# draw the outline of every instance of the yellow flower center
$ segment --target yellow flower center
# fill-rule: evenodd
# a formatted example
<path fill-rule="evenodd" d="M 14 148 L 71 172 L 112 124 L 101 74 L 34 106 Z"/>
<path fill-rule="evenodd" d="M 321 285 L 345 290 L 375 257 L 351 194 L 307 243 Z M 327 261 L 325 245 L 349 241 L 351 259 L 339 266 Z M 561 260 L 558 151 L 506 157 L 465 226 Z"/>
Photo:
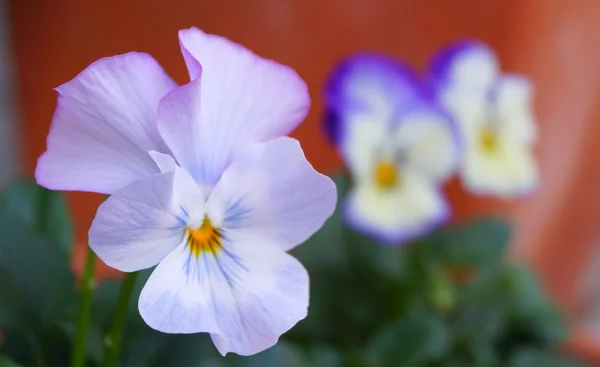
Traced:
<path fill-rule="evenodd" d="M 209 218 L 205 217 L 201 226 L 197 229 L 187 229 L 188 235 L 187 245 L 191 253 L 197 258 L 203 253 L 212 253 L 214 256 L 221 247 L 221 242 L 222 236 L 219 230 L 213 226 Z"/>
<path fill-rule="evenodd" d="M 399 184 L 399 177 L 395 166 L 392 162 L 388 161 L 381 161 L 377 166 L 375 170 L 375 181 L 378 187 L 382 189 L 390 189 Z"/>
<path fill-rule="evenodd" d="M 486 153 L 493 153 L 497 150 L 498 146 L 498 134 L 493 128 L 485 126 L 481 131 L 479 137 L 479 142 L 481 146 Z"/>

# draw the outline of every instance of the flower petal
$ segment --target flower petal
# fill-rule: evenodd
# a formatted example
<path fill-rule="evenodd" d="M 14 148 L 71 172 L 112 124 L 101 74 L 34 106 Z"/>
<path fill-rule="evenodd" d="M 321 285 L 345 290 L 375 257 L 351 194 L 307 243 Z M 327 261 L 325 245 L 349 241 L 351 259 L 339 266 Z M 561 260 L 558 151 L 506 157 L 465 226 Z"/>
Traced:
<path fill-rule="evenodd" d="M 518 141 L 530 143 L 535 141 L 537 134 L 535 118 L 533 111 L 533 87 L 531 81 L 526 77 L 515 75 L 503 75 L 498 81 L 495 87 L 495 91 L 497 100 L 497 111 L 504 133 L 508 134 Z"/>
<path fill-rule="evenodd" d="M 345 216 L 351 226 L 358 230 L 376 238 L 384 244 L 399 244 L 407 242 L 426 234 L 450 218 L 450 209 L 440 191 L 437 187 L 415 175 L 404 174 L 401 183 L 397 188 L 390 190 L 381 190 L 369 181 L 358 182 L 348 195 L 344 207 Z"/>
<path fill-rule="evenodd" d="M 336 188 L 331 179 L 315 171 L 306 159 L 298 142 L 294 139 L 283 137 L 264 143 L 256 143 L 239 154 L 225 172 L 207 202 L 207 211 L 214 224 L 229 231 L 233 230 L 243 232 L 246 236 L 274 244 L 287 251 L 306 240 L 323 225 L 325 221 L 334 211 L 337 198 Z"/>
<path fill-rule="evenodd" d="M 344 136 L 339 145 L 339 152 L 345 164 L 351 173 L 356 179 L 363 180 L 369 179 L 372 176 L 375 165 L 381 156 L 392 155 L 395 148 L 391 139 L 389 139 L 390 133 L 393 130 L 390 124 L 383 123 L 377 120 L 374 120 L 365 114 L 354 114 L 347 117 L 345 121 Z"/>
<path fill-rule="evenodd" d="M 169 172 L 156 175 L 149 178 L 137 181 L 116 192 L 100 205 L 89 232 L 89 244 L 96 254 L 108 265 L 121 271 L 130 272 L 154 266 L 182 242 L 185 227 L 198 228 L 204 218 L 204 197 L 191 177 L 181 167 Z"/>
<path fill-rule="evenodd" d="M 162 100 L 159 112 L 158 126 L 161 134 L 177 160 L 208 192 L 214 186 L 234 154 L 247 144 L 264 141 L 290 133 L 306 116 L 310 102 L 306 85 L 292 69 L 257 56 L 245 48 L 219 36 L 206 34 L 195 28 L 179 32 L 181 45 L 202 67 L 202 75 L 191 83 L 172 92 Z M 191 70 L 191 76 L 199 74 Z"/>
<path fill-rule="evenodd" d="M 463 168 L 461 174 L 463 183 L 470 192 L 479 195 L 494 195 L 509 199 L 526 195 L 532 192 L 538 184 L 539 174 L 531 148 L 526 145 L 510 140 L 504 139 L 499 142 L 497 150 L 494 154 L 487 153 L 478 148 L 472 148 L 467 151 Z"/>
<path fill-rule="evenodd" d="M 414 72 L 407 66 L 383 55 L 367 53 L 357 53 L 343 60 L 335 67 L 326 84 L 325 95 L 325 104 L 328 111 L 325 128 L 329 138 L 335 143 L 340 143 L 340 139 L 344 139 L 347 121 L 353 118 L 355 114 L 360 114 L 372 121 L 378 121 L 384 124 L 391 122 L 396 114 L 412 104 L 421 97 L 423 91 L 418 82 Z"/>
<path fill-rule="evenodd" d="M 100 60 L 94 63 L 69 82 L 57 88 L 59 95 L 58 102 L 47 141 L 47 151 L 39 158 L 36 170 L 36 178 L 39 184 L 49 189 L 87 191 L 110 194 L 136 180 L 159 172 L 148 154 L 149 150 L 168 152 L 155 126 L 159 100 L 176 85 L 150 55 L 138 53 L 129 53 Z"/>
<path fill-rule="evenodd" d="M 459 132 L 448 115 L 433 108 L 424 108 L 405 114 L 395 132 L 396 143 L 403 157 L 402 167 L 408 171 L 437 182 L 445 181 L 453 174 L 461 161 Z"/>
<path fill-rule="evenodd" d="M 159 169 L 161 173 L 169 172 L 174 170 L 178 166 L 173 157 L 167 154 L 165 154 L 155 151 L 150 151 L 149 153 L 152 158 Z"/>
<path fill-rule="evenodd" d="M 160 331 L 170 333 L 186 333 L 209 332 L 219 352 L 224 355 L 229 352 L 245 355 L 256 354 L 274 345 L 279 337 L 307 315 L 308 301 L 308 274 L 301 264 L 291 256 L 279 250 L 248 239 L 236 238 L 236 242 L 224 241 L 223 248 L 215 254 L 203 253 L 197 258 L 191 257 L 188 249 L 183 245 L 177 248 L 158 265 L 141 292 L 138 306 L 142 317 L 149 326 Z"/>
<path fill-rule="evenodd" d="M 451 44 L 441 49 L 434 57 L 431 64 L 430 70 L 433 81 L 437 88 L 463 88 L 485 93 L 492 85 L 499 74 L 499 63 L 497 58 L 492 49 L 482 42 L 475 40 L 462 40 Z"/>

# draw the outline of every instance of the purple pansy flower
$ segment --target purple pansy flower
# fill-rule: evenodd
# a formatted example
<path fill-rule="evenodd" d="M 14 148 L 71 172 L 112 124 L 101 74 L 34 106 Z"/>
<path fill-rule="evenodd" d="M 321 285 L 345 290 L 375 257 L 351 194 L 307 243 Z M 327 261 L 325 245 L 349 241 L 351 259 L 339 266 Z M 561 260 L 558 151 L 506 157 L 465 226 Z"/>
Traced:
<path fill-rule="evenodd" d="M 529 79 L 523 76 L 501 73 L 498 60 L 493 51 L 483 43 L 475 40 L 462 40 L 443 48 L 434 58 L 431 67 L 431 80 L 438 99 L 453 116 L 459 126 L 465 145 L 465 155 L 461 169 L 461 178 L 463 183 L 471 192 L 481 195 L 493 195 L 509 198 L 529 193 L 538 185 L 538 170 L 532 152 L 537 133 L 532 107 L 533 88 Z"/>
<path fill-rule="evenodd" d="M 130 272 L 158 265 L 142 290 L 138 305 L 142 318 L 154 329 L 169 333 L 208 332 L 220 353 L 255 354 L 273 346 L 280 336 L 307 315 L 309 276 L 301 264 L 286 252 L 304 241 L 318 229 L 333 212 L 336 200 L 335 186 L 330 179 L 316 172 L 307 161 L 298 142 L 285 136 L 304 119 L 310 104 L 306 86 L 292 69 L 259 57 L 248 50 L 219 36 L 209 35 L 193 28 L 179 32 L 180 44 L 192 82 L 178 87 L 150 55 L 139 53 L 130 53 L 103 59 L 92 64 L 74 79 L 58 88 L 58 103 L 47 142 L 47 151 L 40 157 L 36 171 L 37 182 L 50 189 L 91 191 L 111 195 L 99 208 L 89 233 L 89 245 L 105 263 L 121 271 Z"/>
<path fill-rule="evenodd" d="M 428 98 L 423 88 L 411 69 L 382 55 L 363 53 L 347 57 L 333 71 L 325 88 L 325 99 L 326 109 L 325 130 L 338 149 L 353 178 L 354 184 L 344 203 L 345 215 L 351 226 L 378 239 L 384 243 L 395 244 L 408 241 L 428 232 L 448 219 L 450 211 L 442 192 L 440 186 L 453 172 L 459 161 L 459 147 L 458 136 L 449 117 Z"/>

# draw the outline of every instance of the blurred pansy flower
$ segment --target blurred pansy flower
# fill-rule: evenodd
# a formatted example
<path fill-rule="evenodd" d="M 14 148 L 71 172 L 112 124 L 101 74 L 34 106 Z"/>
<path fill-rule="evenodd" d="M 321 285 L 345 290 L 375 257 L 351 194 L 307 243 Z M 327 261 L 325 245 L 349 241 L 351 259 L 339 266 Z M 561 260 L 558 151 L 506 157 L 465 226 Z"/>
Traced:
<path fill-rule="evenodd" d="M 39 158 L 36 175 L 39 184 L 51 189 L 92 191 L 111 195 L 99 208 L 89 233 L 90 246 L 106 264 L 122 271 L 131 272 L 158 265 L 142 290 L 139 302 L 140 315 L 152 328 L 169 333 L 208 332 L 220 353 L 254 354 L 273 346 L 281 335 L 306 316 L 308 304 L 308 274 L 301 264 L 286 252 L 304 241 L 319 228 L 335 209 L 336 188 L 330 179 L 316 172 L 306 160 L 298 142 L 285 136 L 304 119 L 310 104 L 306 86 L 292 69 L 261 58 L 246 49 L 223 38 L 193 28 L 179 32 L 180 45 L 192 82 L 178 87 L 150 55 L 131 53 L 98 60 L 71 81 L 59 87 L 58 103 L 47 142 L 49 149 Z"/>
<path fill-rule="evenodd" d="M 352 175 L 354 184 L 345 201 L 344 210 L 346 219 L 352 227 L 377 239 L 382 243 L 395 244 L 406 242 L 428 232 L 448 219 L 449 209 L 440 187 L 456 168 L 459 157 L 459 144 L 456 132 L 449 118 L 427 98 L 412 71 L 403 65 L 378 54 L 354 54 L 342 61 L 333 71 L 326 86 L 325 94 L 326 114 L 324 123 L 326 133 L 337 147 L 344 162 Z"/>
<path fill-rule="evenodd" d="M 476 41 L 459 41 L 444 48 L 434 57 L 431 67 L 432 78 L 438 99 L 449 111 L 458 124 L 465 143 L 465 155 L 461 170 L 461 180 L 470 192 L 481 195 L 493 195 L 509 198 L 529 193 L 536 187 L 538 180 L 538 170 L 533 156 L 532 147 L 537 134 L 532 107 L 533 88 L 529 79 L 518 75 L 501 73 L 498 60 L 493 51 L 483 43 Z"/>

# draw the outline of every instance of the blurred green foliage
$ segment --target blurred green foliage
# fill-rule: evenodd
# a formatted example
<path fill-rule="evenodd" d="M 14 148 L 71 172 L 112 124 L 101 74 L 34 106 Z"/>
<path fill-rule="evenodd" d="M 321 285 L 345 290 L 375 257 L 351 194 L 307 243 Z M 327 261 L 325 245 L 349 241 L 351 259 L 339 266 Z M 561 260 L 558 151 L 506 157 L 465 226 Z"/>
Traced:
<path fill-rule="evenodd" d="M 558 354 L 556 347 L 566 336 L 566 329 L 559 311 L 547 298 L 534 275 L 527 268 L 511 264 L 505 257 L 510 239 L 510 229 L 507 223 L 496 219 L 481 219 L 459 227 L 442 229 L 418 242 L 401 248 L 381 246 L 346 227 L 340 214 L 336 212 L 323 229 L 292 252 L 307 268 L 311 276 L 311 298 L 309 316 L 284 336 L 275 347 L 252 357 L 220 356 L 207 335 L 172 335 L 159 333 L 146 326 L 137 312 L 137 297 L 152 270 L 142 271 L 138 277 L 123 339 L 121 365 L 128 367 L 347 367 L 566 367 L 583 365 Z M 0 319 L 5 331 L 0 346 L 0 367 L 37 366 L 44 367 L 67 366 L 74 335 L 77 292 L 69 261 L 74 229 L 61 194 L 43 189 L 29 180 L 20 180 L 5 188 L 0 198 Z M 117 300 L 120 281 L 105 281 L 94 292 L 92 328 L 88 337 L 88 366 L 100 366 L 103 359 L 104 341 Z M 336 179 L 341 199 L 350 185 L 344 176 Z"/>

